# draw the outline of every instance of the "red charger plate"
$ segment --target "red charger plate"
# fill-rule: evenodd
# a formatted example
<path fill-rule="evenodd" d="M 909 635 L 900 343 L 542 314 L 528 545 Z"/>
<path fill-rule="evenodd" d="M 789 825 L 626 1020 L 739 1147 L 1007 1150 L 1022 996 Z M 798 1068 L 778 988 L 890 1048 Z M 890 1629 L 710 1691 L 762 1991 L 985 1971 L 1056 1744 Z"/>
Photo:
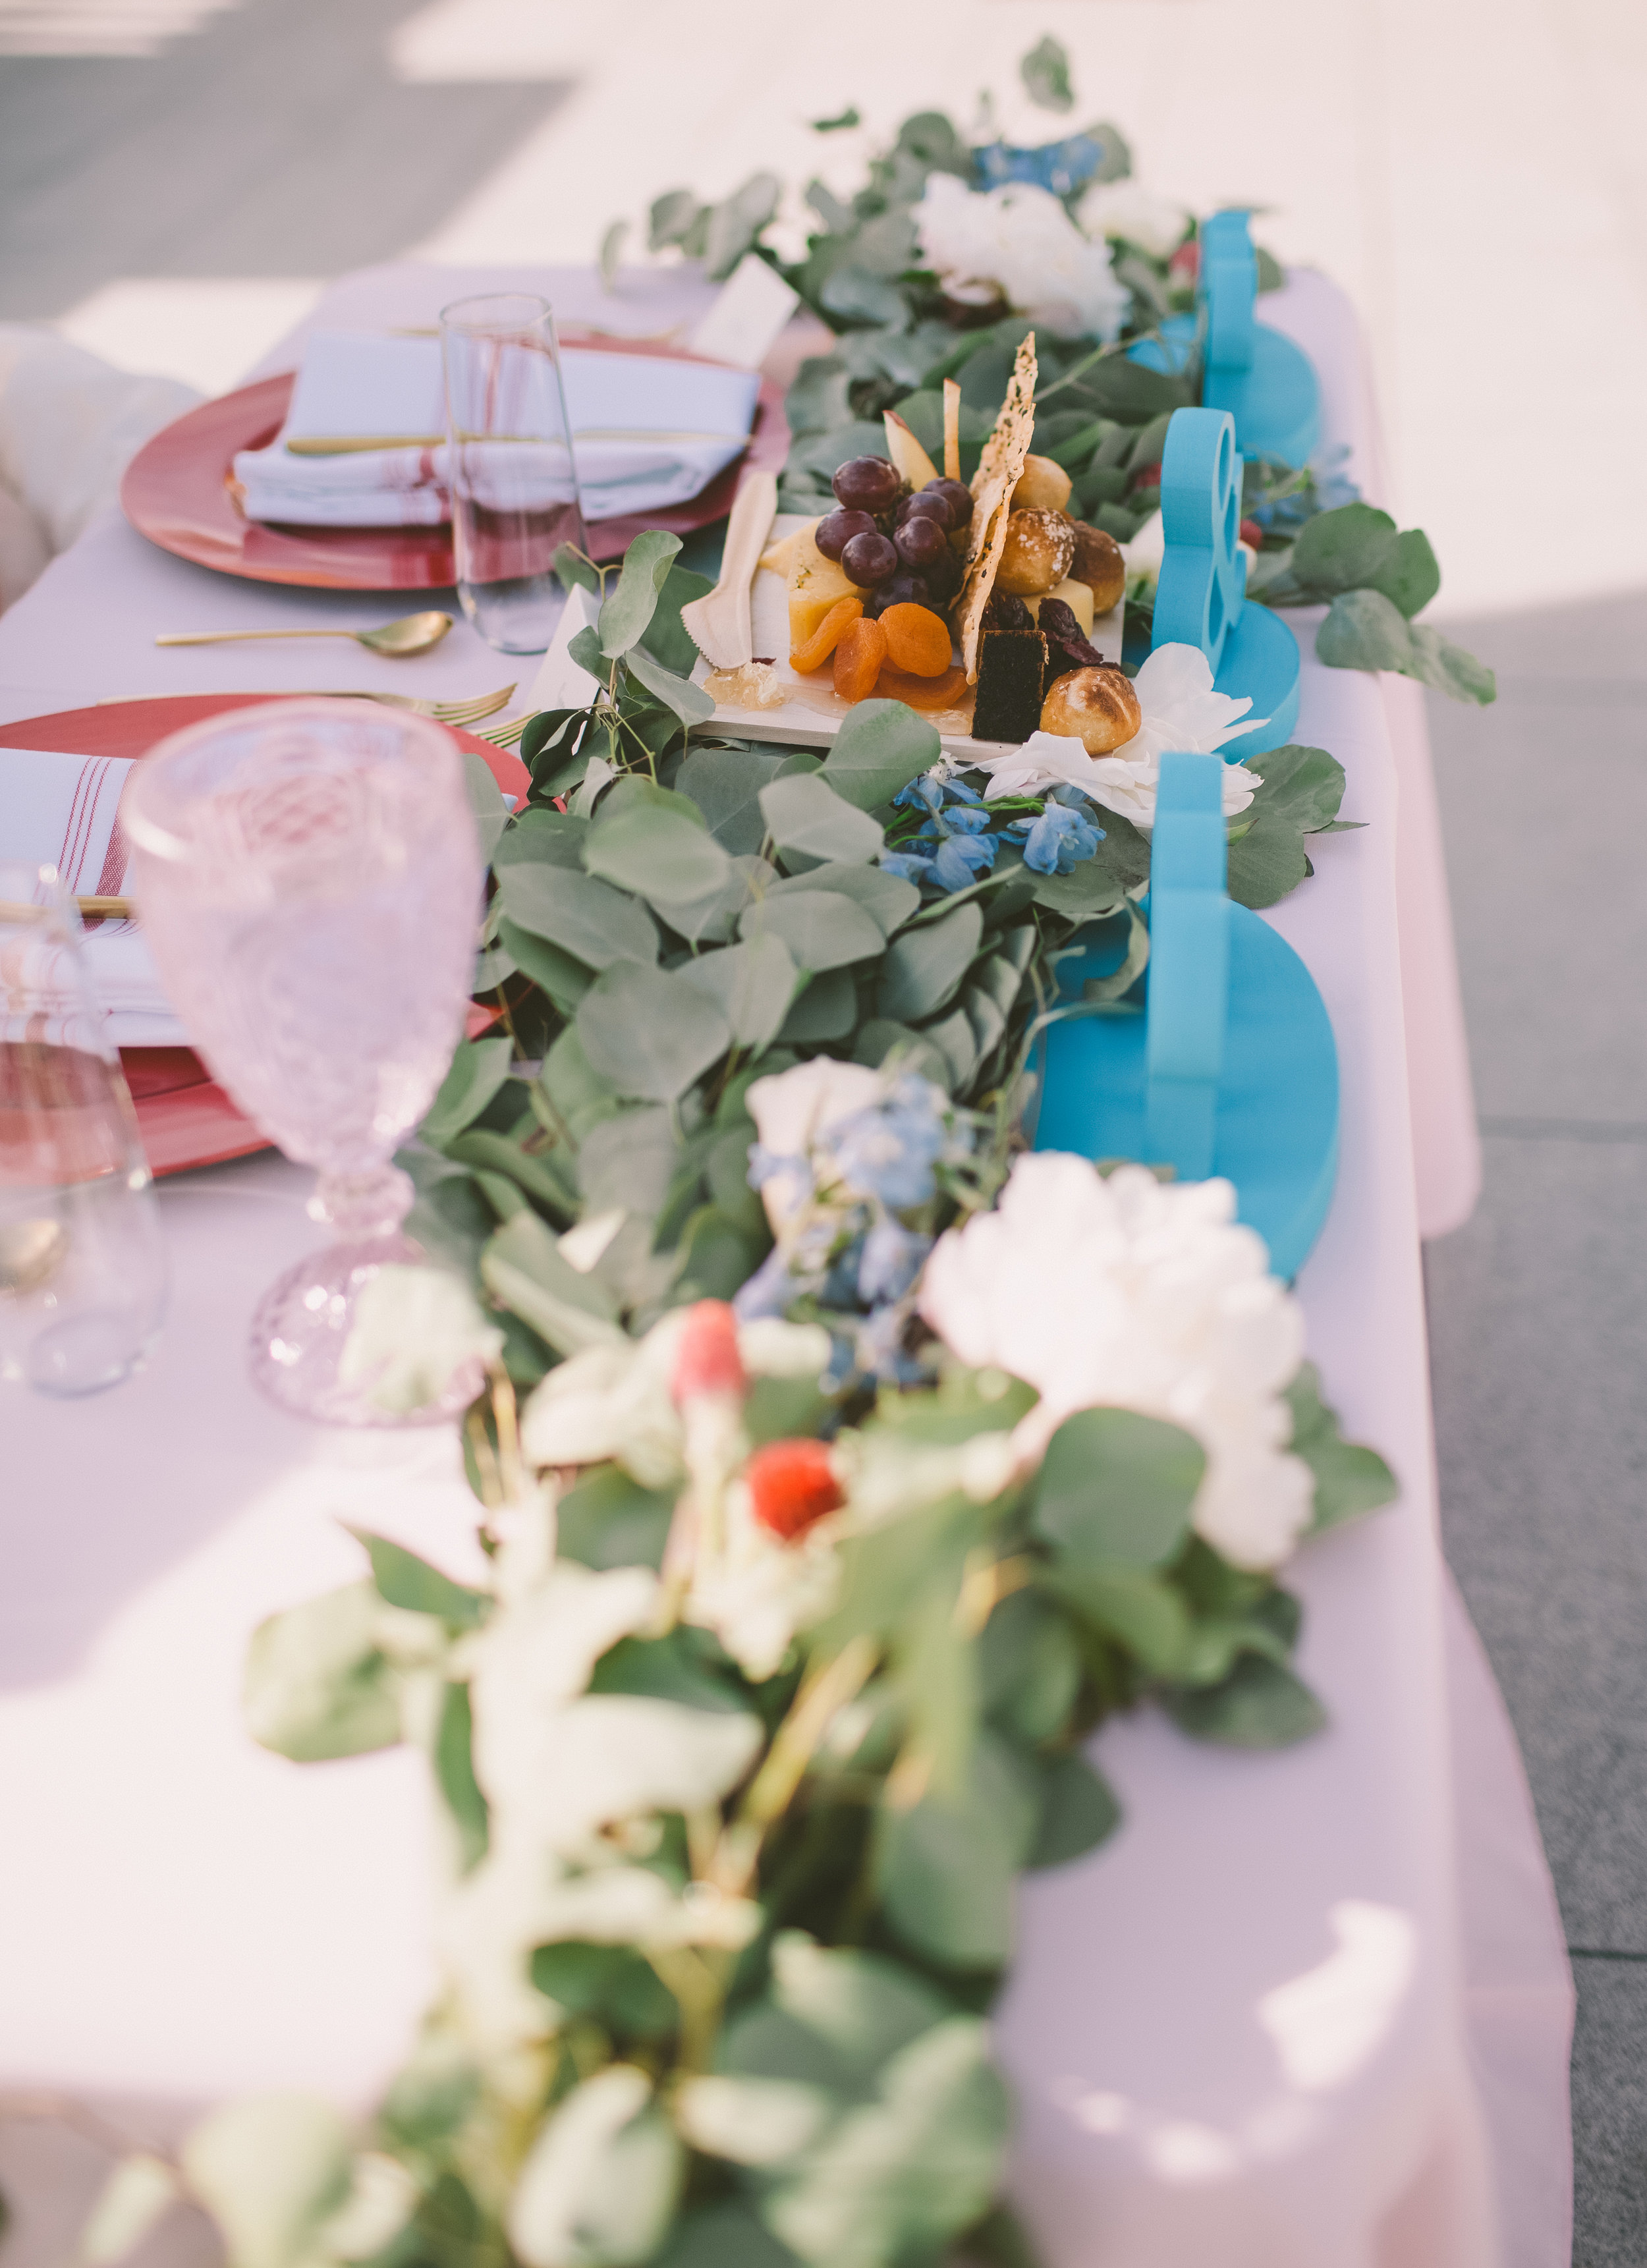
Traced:
<path fill-rule="evenodd" d="M 129 521 L 156 545 L 191 562 L 245 578 L 312 587 L 375 591 L 447 589 L 456 578 L 449 528 L 318 528 L 258 523 L 246 519 L 230 488 L 233 458 L 240 450 L 265 446 L 281 429 L 296 377 L 284 372 L 201 405 L 156 433 L 133 458 L 122 482 L 121 501 Z M 658 527 L 683 535 L 725 517 L 746 471 L 759 468 L 782 470 L 790 439 L 780 388 L 763 379 L 749 448 L 696 497 L 669 510 L 589 523 L 591 556 L 602 561 L 618 558 L 643 528 Z M 598 350 L 658 355 L 653 346 L 602 337 L 586 343 Z M 703 360 L 672 350 L 668 360 Z"/>
<path fill-rule="evenodd" d="M 122 1049 L 122 1060 L 151 1169 L 158 1176 L 231 1160 L 271 1146 L 269 1139 L 212 1079 L 195 1053 L 184 1046 Z M 142 758 L 171 733 L 212 717 L 284 696 L 213 694 L 127 701 L 5 723 L 0 733 L 9 745 L 88 755 Z M 447 727 L 458 745 L 482 755 L 504 792 L 521 798 L 529 787 L 529 775 L 518 758 L 467 733 Z M 491 1020 L 483 1009 L 471 1012 L 483 1029 Z"/>

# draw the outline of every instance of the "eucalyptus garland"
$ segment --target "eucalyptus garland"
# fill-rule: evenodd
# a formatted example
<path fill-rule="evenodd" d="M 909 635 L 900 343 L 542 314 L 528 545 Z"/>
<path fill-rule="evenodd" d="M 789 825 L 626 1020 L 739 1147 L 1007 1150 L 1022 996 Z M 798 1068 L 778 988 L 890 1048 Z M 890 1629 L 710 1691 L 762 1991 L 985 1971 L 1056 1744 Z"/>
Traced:
<path fill-rule="evenodd" d="M 487 1572 L 462 1582 L 385 1537 L 364 1533 L 362 1580 L 265 1623 L 247 1663 L 247 1722 L 267 1748 L 303 1764 L 410 1743 L 425 1755 L 446 1825 L 436 1918 L 442 1984 L 410 2061 L 367 2121 L 291 2094 L 230 2103 L 203 2120 L 174 2160 L 144 2152 L 118 2168 L 85 2235 L 86 2258 L 112 2261 L 185 2195 L 213 2214 L 238 2268 L 898 2268 L 962 2259 L 1023 2268 L 1034 2251 L 1004 2195 L 1012 2102 L 992 2056 L 988 2014 L 1012 1963 L 1018 1878 L 1094 1849 L 1119 1815 L 1086 1743 L 1115 1712 L 1157 1705 L 1191 1738 L 1260 1749 L 1309 1736 L 1323 1712 L 1292 1667 L 1301 1610 L 1277 1575 L 1296 1547 L 1393 1493 L 1383 1461 L 1344 1440 L 1303 1351 L 1302 1316 L 1219 1183 L 1182 1186 L 1022 1147 L 1036 1034 L 1058 1014 L 1138 1012 L 1147 850 L 1124 821 L 1097 828 L 1053 799 L 1010 799 L 990 870 L 950 888 L 908 842 L 978 810 L 926 722 L 896 703 L 861 703 L 822 756 L 726 742 L 691 724 L 675 538 L 648 535 L 609 574 L 583 651 L 598 686 L 589 705 L 535 720 L 529 799 L 512 815 L 478 761 L 470 777 L 494 884 L 476 984 L 499 1021 L 461 1048 L 407 1163 L 421 1189 L 410 1225 L 433 1265 L 384 1270 L 366 1292 L 345 1361 L 388 1409 L 417 1409 L 463 1373 L 477 1387 L 462 1432 Z M 1342 784 L 1319 752 L 1289 751 L 1267 814 L 1272 885 Z M 1107 921 L 1115 965 L 1075 998 L 1060 990 L 1060 954 Z"/>

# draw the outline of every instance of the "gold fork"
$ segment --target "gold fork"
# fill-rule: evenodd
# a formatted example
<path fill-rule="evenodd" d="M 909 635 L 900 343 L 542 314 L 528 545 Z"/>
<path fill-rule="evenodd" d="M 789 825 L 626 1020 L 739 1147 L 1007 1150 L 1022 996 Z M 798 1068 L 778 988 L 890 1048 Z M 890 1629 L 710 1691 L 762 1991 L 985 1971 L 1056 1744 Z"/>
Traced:
<path fill-rule="evenodd" d="M 483 739 L 501 748 L 509 748 L 517 747 L 526 726 L 531 720 L 531 711 L 502 724 L 481 728 L 473 736 Z"/>
<path fill-rule="evenodd" d="M 284 688 L 276 697 L 367 700 L 431 718 L 438 721 L 461 729 L 494 714 L 509 702 L 517 688 L 513 683 L 489 694 L 462 702 L 442 702 L 390 693 L 351 688 L 288 693 Z M 146 696 L 103 696 L 96 705 L 124 705 L 133 700 L 174 697 Z"/>

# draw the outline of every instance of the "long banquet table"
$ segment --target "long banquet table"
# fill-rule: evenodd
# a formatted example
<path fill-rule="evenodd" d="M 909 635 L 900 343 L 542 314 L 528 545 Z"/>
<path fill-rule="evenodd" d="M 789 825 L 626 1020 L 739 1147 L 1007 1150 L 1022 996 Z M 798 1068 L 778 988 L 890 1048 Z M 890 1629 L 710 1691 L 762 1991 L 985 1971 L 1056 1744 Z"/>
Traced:
<path fill-rule="evenodd" d="M 1317 666 L 1306 628 L 1301 738 L 1334 751 L 1350 777 L 1344 814 L 1369 824 L 1315 845 L 1316 876 L 1268 917 L 1310 964 L 1333 1020 L 1343 1079 L 1342 1158 L 1332 1216 L 1299 1280 L 1312 1354 L 1349 1432 L 1382 1448 L 1403 1484 L 1395 1506 L 1303 1552 L 1289 1574 L 1307 1609 L 1300 1668 L 1331 1710 L 1329 1730 L 1296 1750 L 1253 1756 L 1195 1747 L 1149 1711 L 1101 1731 L 1095 1750 L 1125 1803 L 1125 1825 L 1104 1850 L 1025 1886 L 1018 1968 L 1000 2014 L 1000 2049 L 1020 2094 L 1013 2188 L 1053 2268 L 1565 2268 L 1571 2233 L 1565 2066 L 1572 1992 L 1554 1901 L 1508 1720 L 1438 1551 L 1419 1238 L 1468 1212 L 1475 1153 L 1421 708 L 1411 688 Z M 246 1637 L 262 1616 L 359 1572 L 345 1521 L 396 1535 L 461 1576 L 476 1563 L 470 1506 L 449 1431 L 360 1436 L 307 1427 L 261 1402 L 244 1374 L 242 1340 L 255 1295 L 317 1233 L 302 1211 L 307 1177 L 270 1152 L 163 1184 L 174 1281 L 170 1318 L 144 1374 L 79 1406 L 14 1396 L 0 1407 L 5 1568 L 0 1631 L 0 2182 L 17 2215 L 7 2268 L 57 2263 L 117 2137 L 174 2139 L 203 2105 L 239 2092 L 302 2086 L 365 2110 L 403 2052 L 432 1984 L 425 1790 L 410 1752 L 300 1768 L 257 1749 L 240 1729 L 237 1694 Z M 365 625 L 401 609 L 391 600 L 232 583 L 154 549 L 109 513 L 0 622 L 0 722 L 106 697 L 220 689 L 386 688 L 462 696 L 517 674 L 461 624 L 435 655 L 399 666 L 343 645 L 154 651 L 164 629 Z M 1321 278 L 1301 275 L 1260 311 L 1310 350 L 1323 377 L 1327 430 L 1370 495 L 1383 490 L 1365 375 L 1347 305 Z M 400 266 L 343 279 L 312 320 L 414 324 L 492 275 Z M 696 312 L 702 288 L 683 277 L 630 278 L 615 303 L 580 271 L 507 271 L 606 328 L 654 332 Z M 153 2265 L 208 2257 L 203 2230 L 177 2217 L 144 2250 Z"/>

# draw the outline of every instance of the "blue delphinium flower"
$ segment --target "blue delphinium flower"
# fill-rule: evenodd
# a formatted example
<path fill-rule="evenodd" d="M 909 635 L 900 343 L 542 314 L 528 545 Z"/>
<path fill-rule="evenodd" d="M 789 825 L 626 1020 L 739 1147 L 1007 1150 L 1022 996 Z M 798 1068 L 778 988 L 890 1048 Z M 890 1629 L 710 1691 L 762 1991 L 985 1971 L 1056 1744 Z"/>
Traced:
<path fill-rule="evenodd" d="M 942 1092 L 916 1075 L 899 1078 L 882 1101 L 848 1116 L 830 1129 L 824 1138 L 845 1182 L 890 1211 L 926 1203 L 934 1194 L 934 1167 L 950 1140 L 942 1113 Z"/>
<path fill-rule="evenodd" d="M 786 1255 L 780 1247 L 775 1247 L 754 1274 L 748 1278 L 731 1301 L 737 1318 L 742 1322 L 784 1317 L 794 1301 L 807 1287 L 791 1273 Z"/>
<path fill-rule="evenodd" d="M 989 833 L 942 833 L 934 827 L 930 833 L 924 828 L 913 841 L 922 848 L 882 854 L 881 870 L 920 885 L 929 883 L 950 894 L 965 887 L 980 873 L 993 870 L 998 849 L 998 838 Z M 935 852 L 925 846 L 936 843 Z"/>
<path fill-rule="evenodd" d="M 909 809 L 923 808 L 930 812 L 939 810 L 944 799 L 944 784 L 934 773 L 926 773 L 910 781 L 893 799 L 894 806 Z"/>
<path fill-rule="evenodd" d="M 1070 873 L 1076 865 L 1094 856 L 1104 834 L 1078 810 L 1050 799 L 1040 815 L 1017 822 L 1006 832 L 1023 840 L 1024 864 L 1033 870 L 1046 874 Z"/>
<path fill-rule="evenodd" d="M 908 1230 L 890 1215 L 883 1214 L 874 1222 L 863 1241 L 859 1256 L 856 1289 L 859 1300 L 872 1308 L 901 1300 L 911 1290 L 934 1241 L 931 1237 Z"/>
<path fill-rule="evenodd" d="M 1082 133 L 1036 147 L 1014 146 L 1001 141 L 976 149 L 973 153 L 983 188 L 989 190 L 1010 182 L 1031 182 L 1062 199 L 1089 181 L 1104 160 L 1104 144 L 1091 135 Z"/>

